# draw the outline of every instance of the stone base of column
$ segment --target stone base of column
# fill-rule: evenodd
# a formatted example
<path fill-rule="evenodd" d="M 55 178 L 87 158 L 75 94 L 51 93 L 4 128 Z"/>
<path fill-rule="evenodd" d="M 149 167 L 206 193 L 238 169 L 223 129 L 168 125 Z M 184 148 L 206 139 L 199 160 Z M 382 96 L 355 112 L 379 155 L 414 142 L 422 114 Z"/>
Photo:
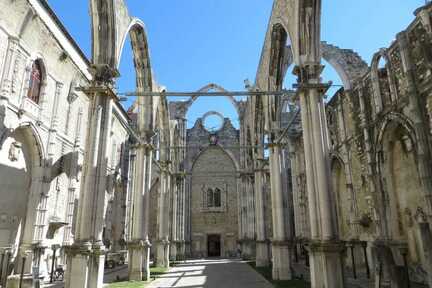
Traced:
<path fill-rule="evenodd" d="M 266 267 L 270 265 L 269 248 L 269 244 L 268 242 L 264 240 L 265 241 L 256 241 L 256 267 Z"/>
<path fill-rule="evenodd" d="M 243 239 L 241 243 L 242 249 L 241 257 L 246 260 L 249 260 L 254 258 L 255 254 L 255 240 L 247 239 Z"/>
<path fill-rule="evenodd" d="M 161 240 L 157 242 L 156 257 L 156 266 L 160 267 L 169 268 L 170 264 L 169 259 L 169 252 L 170 246 L 169 241 L 165 240 Z"/>
<path fill-rule="evenodd" d="M 150 267 L 149 263 L 150 255 L 150 248 L 151 246 L 149 240 L 136 240 L 128 243 L 129 257 L 128 270 L 129 268 L 129 281 L 146 281 L 150 279 Z"/>
<path fill-rule="evenodd" d="M 308 248 L 309 250 L 310 263 L 311 283 L 311 288 L 341 288 L 345 287 L 344 284 L 343 263 L 342 254 L 344 247 L 343 243 L 335 241 L 311 241 Z"/>
<path fill-rule="evenodd" d="M 185 241 L 184 245 L 185 247 L 185 258 L 191 258 L 192 256 L 191 242 L 189 241 Z"/>
<path fill-rule="evenodd" d="M 184 241 L 180 241 L 178 244 L 178 252 L 177 259 L 178 261 L 182 261 L 186 259 L 185 252 L 186 254 L 186 246 Z"/>
<path fill-rule="evenodd" d="M 6 288 L 12 288 L 21 287 L 19 286 L 20 280 L 20 274 L 16 274 L 7 277 L 7 281 Z M 23 280 L 21 288 L 32 288 L 34 287 L 33 278 L 31 274 L 27 274 L 23 276 Z"/>
<path fill-rule="evenodd" d="M 66 251 L 68 255 L 69 262 L 65 279 L 65 288 L 72 288 L 76 287 L 89 288 L 99 288 L 103 286 L 104 266 L 105 259 L 104 252 L 104 245 L 92 245 L 89 243 L 84 243 L 67 247 Z"/>
<path fill-rule="evenodd" d="M 291 260 L 292 262 L 291 255 L 291 249 L 290 245 L 292 244 L 287 241 L 272 241 L 272 276 L 273 280 L 292 280 L 293 276 L 292 273 Z"/>
<path fill-rule="evenodd" d="M 177 261 L 178 251 L 177 247 L 178 243 L 177 241 L 173 241 L 172 243 L 171 241 L 170 250 L 169 257 L 170 261 Z"/>

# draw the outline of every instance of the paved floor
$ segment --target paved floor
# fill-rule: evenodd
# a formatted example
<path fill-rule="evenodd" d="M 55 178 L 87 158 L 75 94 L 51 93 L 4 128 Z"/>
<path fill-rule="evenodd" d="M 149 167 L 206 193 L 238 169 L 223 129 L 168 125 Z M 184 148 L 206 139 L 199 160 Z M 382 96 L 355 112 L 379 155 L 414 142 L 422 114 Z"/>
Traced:
<path fill-rule="evenodd" d="M 239 260 L 190 260 L 183 264 L 180 264 L 170 269 L 168 273 L 163 275 L 148 286 L 150 288 L 167 288 L 172 287 L 195 288 L 272 288 L 273 286 L 247 264 Z"/>

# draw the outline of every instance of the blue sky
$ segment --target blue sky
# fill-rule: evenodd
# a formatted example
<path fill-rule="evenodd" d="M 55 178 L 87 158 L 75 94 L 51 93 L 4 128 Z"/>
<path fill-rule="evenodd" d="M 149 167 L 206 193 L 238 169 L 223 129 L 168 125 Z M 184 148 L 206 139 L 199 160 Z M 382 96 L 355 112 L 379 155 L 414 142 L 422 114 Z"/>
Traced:
<path fill-rule="evenodd" d="M 229 90 L 244 90 L 243 81 L 248 78 L 253 83 L 273 2 L 270 0 L 126 0 L 131 14 L 143 20 L 146 25 L 153 69 L 158 82 L 165 86 L 171 91 L 195 91 L 209 83 L 216 83 Z M 413 11 L 424 4 L 425 0 L 323 0 L 322 39 L 339 47 L 355 49 L 369 64 L 373 54 L 381 47 L 388 47 L 398 32 L 404 29 L 414 19 Z M 47 0 L 51 5 L 82 49 L 90 57 L 91 44 L 90 19 L 88 13 L 88 0 Z M 232 119 L 236 127 L 238 117 L 234 108 L 225 98 L 202 98 L 197 100 L 188 113 L 188 127 L 192 126 L 196 118 L 211 110 L 215 110 Z M 135 76 L 129 43 L 125 48 L 120 69 L 122 75 L 118 82 L 119 92 L 135 91 Z M 333 69 L 327 67 L 324 73 L 324 81 L 332 80 L 336 83 L 340 83 Z M 287 77 L 285 84 L 288 89 L 291 85 L 292 77 Z"/>

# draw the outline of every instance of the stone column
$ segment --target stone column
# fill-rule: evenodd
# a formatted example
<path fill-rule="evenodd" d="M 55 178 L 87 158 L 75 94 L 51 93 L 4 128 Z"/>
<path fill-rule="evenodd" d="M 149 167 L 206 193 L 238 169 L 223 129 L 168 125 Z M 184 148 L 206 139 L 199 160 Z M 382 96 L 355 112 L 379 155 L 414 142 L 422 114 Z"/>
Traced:
<path fill-rule="evenodd" d="M 284 197 L 282 188 L 281 169 L 281 153 L 280 144 L 271 144 L 269 153 L 271 182 L 271 195 L 273 228 L 272 251 L 273 263 L 272 276 L 274 280 L 292 280 L 291 265 L 291 254 L 290 252 L 288 232 L 285 225 L 286 213 L 284 205 Z"/>
<path fill-rule="evenodd" d="M 254 187 L 254 182 L 252 174 L 248 174 L 246 177 L 245 187 L 247 216 L 246 219 L 246 239 L 244 239 L 244 244 L 243 253 L 246 258 L 251 258 L 255 254 L 253 245 L 255 242 L 255 220 Z"/>
<path fill-rule="evenodd" d="M 17 50 L 19 43 L 19 39 L 15 37 L 9 37 L 9 41 L 3 69 L 3 76 L 0 80 L 1 80 L 0 95 L 0 137 L 3 136 L 3 129 L 10 128 L 7 122 L 7 108 L 10 101 L 11 87 L 12 79 L 14 74 L 14 70 L 13 68 L 17 54 Z M 0 138 L 0 148 L 4 139 Z"/>
<path fill-rule="evenodd" d="M 171 187 L 172 199 L 171 222 L 171 235 L 170 256 L 170 260 L 174 262 L 177 258 L 177 247 L 178 239 L 177 235 L 178 215 L 178 189 L 177 180 L 173 175 L 172 177 L 172 183 Z"/>
<path fill-rule="evenodd" d="M 69 164 L 69 170 L 70 178 L 69 182 L 68 191 L 66 213 L 66 219 L 67 225 L 64 229 L 64 234 L 63 245 L 67 246 L 71 245 L 73 241 L 72 236 L 72 227 L 74 216 L 74 212 L 76 196 L 77 191 L 79 191 L 79 183 L 80 179 L 79 170 L 79 163 L 81 163 L 82 157 L 80 154 L 81 138 L 81 132 L 82 126 L 81 127 L 83 111 L 81 107 L 78 114 L 75 132 L 75 141 L 73 151 L 73 155 Z"/>
<path fill-rule="evenodd" d="M 186 255 L 185 246 L 185 239 L 186 229 L 185 222 L 186 214 L 185 210 L 186 206 L 186 188 L 185 179 L 183 175 L 181 182 L 181 209 L 181 215 L 180 213 L 181 220 L 180 241 L 181 241 L 180 248 L 180 252 L 182 259 L 185 259 L 185 253 Z"/>
<path fill-rule="evenodd" d="M 22 236 L 20 240 L 20 244 L 17 248 L 19 249 L 17 259 L 15 265 L 18 269 L 15 270 L 15 273 L 21 273 L 22 256 L 24 252 L 27 256 L 31 256 L 33 251 L 34 245 L 37 238 L 35 232 L 40 218 L 38 214 L 38 207 L 40 203 L 41 198 L 43 199 L 46 194 L 42 192 L 43 183 L 45 174 L 45 166 L 40 167 L 32 167 L 32 179 L 28 198 L 26 206 L 26 215 L 23 227 Z M 32 270 L 32 262 L 30 257 L 25 262 L 24 270 L 24 274 L 30 274 Z"/>
<path fill-rule="evenodd" d="M 266 234 L 265 212 L 264 177 L 265 177 L 263 167 L 263 159 L 256 159 L 255 179 L 255 219 L 256 227 L 255 225 L 256 233 L 256 267 L 264 267 L 269 266 L 270 262 L 269 255 L 269 249 Z"/>
<path fill-rule="evenodd" d="M 107 178 L 107 169 L 109 154 L 109 136 L 111 129 L 112 110 L 113 100 L 115 96 L 110 88 L 103 83 L 102 86 L 92 87 L 86 91 L 92 100 L 90 108 L 86 146 L 85 165 L 83 173 L 84 177 L 82 183 L 75 235 L 75 242 L 72 246 L 68 248 L 68 262 L 65 287 L 68 288 L 80 287 L 85 288 L 97 288 L 102 287 L 103 281 L 105 255 L 104 257 L 105 248 L 102 240 L 102 236 L 104 221 L 104 209 Z"/>
<path fill-rule="evenodd" d="M 146 205 L 149 199 L 148 195 L 150 191 L 149 182 L 149 178 L 151 178 L 151 145 L 149 145 L 145 139 L 141 139 L 142 142 L 135 146 L 136 153 L 134 173 L 134 181 L 132 199 L 133 206 L 131 238 L 128 244 L 129 256 L 129 280 L 136 281 L 149 280 L 150 274 L 149 260 L 150 250 L 150 243 L 148 239 L 148 221 Z"/>
<path fill-rule="evenodd" d="M 169 181 L 170 177 L 168 169 L 168 163 L 161 161 L 160 164 L 161 167 L 160 172 L 160 182 L 159 201 L 158 222 L 159 228 L 157 248 L 157 253 L 156 266 L 168 268 L 169 266 L 169 248 L 170 244 L 169 240 L 168 221 L 169 212 L 168 201 L 169 189 L 170 185 Z"/>
<path fill-rule="evenodd" d="M 299 89 L 305 158 L 311 229 L 310 257 L 311 277 L 312 288 L 324 287 L 329 288 L 335 288 L 344 287 L 342 256 L 343 246 L 339 241 L 335 221 L 335 205 L 330 186 L 330 170 L 328 140 L 323 95 L 327 86 L 320 84 L 320 77 L 323 67 L 317 63 L 311 63 L 296 69 L 299 76 Z"/>

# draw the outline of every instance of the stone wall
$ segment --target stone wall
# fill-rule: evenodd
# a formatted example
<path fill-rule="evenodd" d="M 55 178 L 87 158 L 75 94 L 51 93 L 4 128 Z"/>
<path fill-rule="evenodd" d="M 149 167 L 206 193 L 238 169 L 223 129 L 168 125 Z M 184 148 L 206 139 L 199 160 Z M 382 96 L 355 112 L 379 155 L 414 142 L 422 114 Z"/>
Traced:
<path fill-rule="evenodd" d="M 47 248 L 42 257 L 40 271 L 44 277 L 51 266 L 51 246 L 55 244 L 63 247 L 72 244 L 81 185 L 82 181 L 81 177 L 88 124 L 89 98 L 77 87 L 88 85 L 91 79 L 89 62 L 48 6 L 45 1 L 29 1 L 19 0 L 12 3 L 6 2 L 0 4 L 0 181 L 5 189 L 0 189 L 0 247 L 11 247 L 15 259 L 19 252 L 30 250 L 32 244 L 36 243 Z M 117 102 L 113 107 L 113 123 L 110 140 L 112 149 L 107 176 L 110 180 L 106 191 L 107 225 L 106 237 L 112 242 L 120 240 L 122 232 L 112 230 L 115 215 L 126 215 L 117 208 L 126 206 L 114 202 L 125 201 L 126 197 L 116 197 L 116 193 L 126 194 L 127 180 L 127 158 L 122 152 L 129 138 L 128 118 L 122 107 Z M 32 64 L 37 60 L 41 64 L 42 76 L 42 85 L 39 102 L 35 103 L 27 97 Z M 64 261 L 62 249 L 58 260 L 58 265 Z"/>
<path fill-rule="evenodd" d="M 190 189 L 190 207 L 191 247 L 193 256 L 207 256 L 207 239 L 208 235 L 216 234 L 221 236 L 221 256 L 226 257 L 232 256 L 236 253 L 239 236 L 238 225 L 238 168 L 239 147 L 239 132 L 232 125 L 229 119 L 225 119 L 222 128 L 214 134 L 207 131 L 202 124 L 202 119 L 198 119 L 193 128 L 187 131 L 187 143 L 188 147 L 186 157 L 185 166 L 190 175 L 187 182 Z M 217 189 L 221 190 L 221 206 L 216 208 L 207 208 L 206 195 L 208 189 Z"/>
<path fill-rule="evenodd" d="M 368 241 L 369 261 L 375 258 L 374 249 L 375 241 L 385 239 L 384 243 L 392 252 L 389 257 L 393 258 L 396 265 L 403 266 L 403 254 L 407 252 L 411 281 L 427 283 L 427 273 L 432 273 L 428 260 L 423 255 L 428 254 L 424 240 L 424 223 L 431 223 L 431 131 L 429 106 L 431 85 L 431 55 L 432 39 L 430 21 L 432 5 L 427 5 L 417 11 L 416 18 L 405 31 L 399 33 L 390 47 L 377 52 L 373 58 L 370 68 L 353 82 L 352 88 L 338 91 L 327 105 L 327 117 L 331 148 L 331 173 L 334 202 L 340 236 L 343 241 Z M 297 187 L 294 192 L 294 200 L 299 204 L 296 208 L 296 234 L 301 237 L 308 236 L 307 211 L 302 209 L 306 199 L 302 150 L 303 140 L 292 136 L 294 150 L 298 154 L 292 158 L 297 166 L 294 177 Z M 358 262 L 363 263 L 363 257 L 358 257 Z"/>

